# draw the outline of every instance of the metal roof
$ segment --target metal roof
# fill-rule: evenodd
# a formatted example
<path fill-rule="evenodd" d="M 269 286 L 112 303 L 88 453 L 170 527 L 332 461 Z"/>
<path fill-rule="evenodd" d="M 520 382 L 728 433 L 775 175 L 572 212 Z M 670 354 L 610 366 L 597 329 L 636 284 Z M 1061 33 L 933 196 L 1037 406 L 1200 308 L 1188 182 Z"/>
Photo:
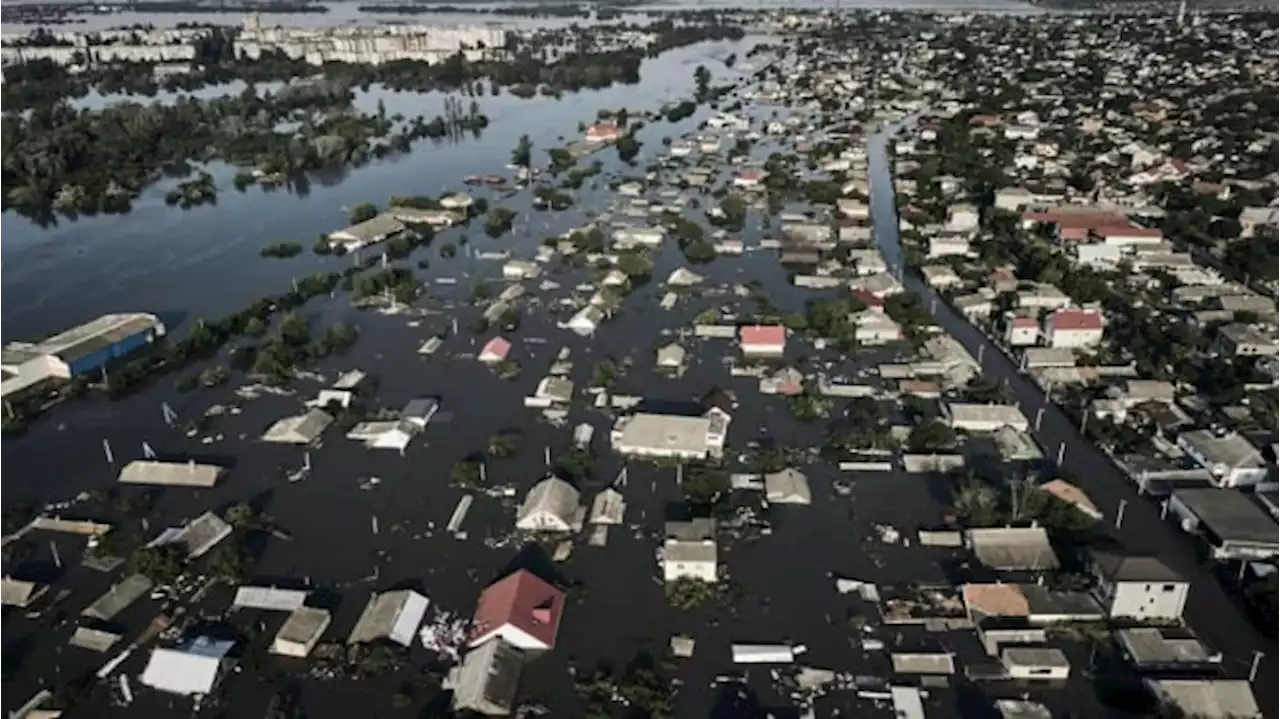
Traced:
<path fill-rule="evenodd" d="M 304 605 L 309 593 L 304 590 L 295 590 L 272 587 L 252 586 L 243 586 L 238 588 L 232 605 L 236 608 L 245 608 L 272 611 L 281 611 L 292 612 L 300 608 Z"/>
<path fill-rule="evenodd" d="M 194 460 L 186 462 L 175 462 L 151 460 L 136 460 L 127 464 L 119 473 L 118 481 L 125 484 L 136 484 L 170 486 L 212 487 L 226 471 L 224 467 L 208 464 L 197 464 Z"/>

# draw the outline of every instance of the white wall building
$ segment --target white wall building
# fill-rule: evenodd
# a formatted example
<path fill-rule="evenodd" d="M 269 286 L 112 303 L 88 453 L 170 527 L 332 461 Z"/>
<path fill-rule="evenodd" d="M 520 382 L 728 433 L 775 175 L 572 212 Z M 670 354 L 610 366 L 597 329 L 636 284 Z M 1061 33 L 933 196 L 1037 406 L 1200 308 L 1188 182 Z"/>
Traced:
<path fill-rule="evenodd" d="M 1093 572 L 1098 582 L 1092 593 L 1110 617 L 1116 619 L 1131 619 L 1143 621 L 1176 621 L 1181 619 L 1190 588 L 1190 583 L 1158 559 L 1150 556 L 1129 556 L 1102 552 L 1094 554 Z"/>

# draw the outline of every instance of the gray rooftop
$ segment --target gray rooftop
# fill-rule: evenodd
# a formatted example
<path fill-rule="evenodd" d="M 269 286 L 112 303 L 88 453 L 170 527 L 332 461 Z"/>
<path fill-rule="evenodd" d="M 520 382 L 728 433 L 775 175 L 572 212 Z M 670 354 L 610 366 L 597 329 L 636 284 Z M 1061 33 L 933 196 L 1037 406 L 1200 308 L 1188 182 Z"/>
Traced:
<path fill-rule="evenodd" d="M 1163 666 L 1194 665 L 1216 663 L 1221 660 L 1221 655 L 1214 655 L 1190 632 L 1182 628 L 1138 627 L 1115 631 L 1115 638 L 1136 666 L 1155 665 Z"/>
<path fill-rule="evenodd" d="M 1263 715 L 1258 706 L 1249 683 L 1243 680 L 1188 679 L 1184 680 L 1149 680 L 1148 685 L 1159 700 L 1177 707 L 1186 716 L 1201 719 L 1260 719 Z"/>
<path fill-rule="evenodd" d="M 968 542 L 978 559 L 985 565 L 993 569 L 1008 570 L 1053 570 L 1060 565 L 1044 528 L 1031 528 L 1005 528 L 973 529 L 966 532 Z"/>
<path fill-rule="evenodd" d="M 226 471 L 223 467 L 207 464 L 198 464 L 193 461 L 185 462 L 172 462 L 152 460 L 137 460 L 129 462 L 118 474 L 118 481 L 125 484 L 135 484 L 169 486 L 212 487 Z"/>
<path fill-rule="evenodd" d="M 1111 581 L 1120 582 L 1139 582 L 1160 583 L 1185 582 L 1185 578 L 1155 556 L 1133 555 L 1099 551 L 1093 554 L 1093 560 L 1100 574 Z"/>
<path fill-rule="evenodd" d="M 509 714 L 514 706 L 524 657 L 520 650 L 500 638 L 493 638 L 467 653 L 455 675 L 453 700 L 455 709 L 462 710 L 468 709 L 484 714 Z"/>
<path fill-rule="evenodd" d="M 1051 667 L 1059 668 L 1071 666 L 1069 660 L 1061 650 L 1049 647 L 1012 647 L 1004 649 L 1001 653 L 1002 661 L 1006 666 Z"/>
<path fill-rule="evenodd" d="M 118 614 L 150 590 L 153 585 L 150 579 L 140 574 L 135 574 L 113 586 L 82 612 L 82 616 L 99 619 L 105 621 L 109 620 Z"/>
<path fill-rule="evenodd" d="M 1175 491 L 1172 498 L 1186 507 L 1199 518 L 1200 522 L 1224 542 L 1255 543 L 1277 545 L 1277 520 L 1251 498 L 1243 493 L 1235 490 L 1210 488 L 1212 489 L 1187 489 Z"/>

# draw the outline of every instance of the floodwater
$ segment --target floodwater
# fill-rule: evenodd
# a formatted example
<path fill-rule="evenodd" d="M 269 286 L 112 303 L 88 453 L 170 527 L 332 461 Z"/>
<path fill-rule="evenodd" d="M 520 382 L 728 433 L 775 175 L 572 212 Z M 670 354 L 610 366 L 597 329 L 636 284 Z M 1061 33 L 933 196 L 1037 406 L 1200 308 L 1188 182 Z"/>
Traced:
<path fill-rule="evenodd" d="M 344 207 L 368 201 L 383 205 L 392 195 L 437 195 L 449 187 L 459 188 L 463 176 L 501 170 L 522 134 L 528 134 L 539 154 L 579 137 L 578 123 L 592 121 L 601 109 L 650 109 L 691 96 L 694 69 L 701 64 L 725 77 L 739 76 L 721 62 L 732 52 L 741 57 L 763 37 L 679 49 L 644 61 L 641 84 L 568 94 L 559 99 L 538 97 L 525 100 L 509 95 L 475 97 L 490 122 L 479 140 L 469 136 L 457 141 L 422 140 L 411 154 L 344 171 L 339 177 L 314 179 L 305 197 L 253 187 L 242 195 L 230 187 L 230 168 L 214 168 L 220 189 L 218 204 L 181 211 L 163 204 L 166 185 L 153 186 L 135 202 L 131 215 L 81 218 L 45 230 L 10 211 L 0 221 L 3 237 L 3 321 L 7 338 L 32 338 L 47 335 L 107 311 L 151 311 L 186 317 L 216 317 L 235 311 L 260 296 L 279 293 L 292 278 L 340 265 L 341 260 L 304 255 L 285 262 L 261 261 L 259 248 L 280 240 L 297 240 L 309 248 L 318 235 L 344 226 Z M 357 98 L 362 110 L 373 111 L 381 99 L 389 114 L 436 116 L 443 113 L 445 93 L 401 93 L 371 90 Z M 691 120 L 677 127 L 662 122 L 644 132 L 657 143 L 663 136 L 691 126 Z"/>
<path fill-rule="evenodd" d="M 428 305 L 461 304 L 410 328 L 406 317 L 354 312 L 344 298 L 305 307 L 316 326 L 342 316 L 359 324 L 363 338 L 351 352 L 320 367 L 329 376 L 357 366 L 380 380 L 371 407 L 398 408 L 416 396 L 439 396 L 451 421 L 434 425 L 405 455 L 370 451 L 336 435 L 310 454 L 313 470 L 301 483 L 281 478 L 304 462 L 302 449 L 261 444 L 255 440 L 274 419 L 294 412 L 320 385 L 301 381 L 297 398 L 268 397 L 244 403 L 242 413 L 213 420 L 202 436 L 190 438 L 164 425 L 160 403 L 168 401 L 185 423 L 215 403 L 234 403 L 229 387 L 177 395 L 170 377 L 119 403 L 92 398 L 60 407 L 33 425 L 27 436 L 4 441 L 5 504 L 65 497 L 113 482 L 121 462 L 142 457 L 144 441 L 163 457 L 213 457 L 233 467 L 227 479 L 213 490 L 165 490 L 149 530 L 257 496 L 294 539 L 268 541 L 255 569 L 259 577 L 302 577 L 341 596 L 329 638 L 349 632 L 369 592 L 412 583 L 442 609 L 468 614 L 480 590 L 517 557 L 520 546 L 485 547 L 483 537 L 503 537 L 512 523 L 514 501 L 478 497 L 464 525 L 466 542 L 444 536 L 443 528 L 463 492 L 448 486 L 449 468 L 503 430 L 518 430 L 525 439 L 518 457 L 488 463 L 488 476 L 523 493 L 544 474 L 543 447 L 556 457 L 567 449 L 573 424 L 592 422 L 599 462 L 583 501 L 617 475 L 623 464 L 607 450 L 608 417 L 576 406 L 565 429 L 549 427 L 522 405 L 561 346 L 570 347 L 580 388 L 603 355 L 635 361 L 617 390 L 667 400 L 691 400 L 717 385 L 730 387 L 744 400 L 733 422 L 731 444 L 770 437 L 787 446 L 815 446 L 822 428 L 794 421 L 781 398 L 760 398 L 752 379 L 730 379 L 721 361 L 733 351 L 726 342 L 685 340 L 695 364 L 678 380 L 654 376 L 654 349 L 670 340 L 668 328 L 688 327 L 699 312 L 729 301 L 723 296 L 693 293 L 671 313 L 658 308 L 662 279 L 684 262 L 671 242 L 657 258 L 653 282 L 635 291 L 619 315 L 588 340 L 553 327 L 567 312 L 532 303 L 511 355 L 526 371 L 512 383 L 500 380 L 473 361 L 447 356 L 476 351 L 479 342 L 465 330 L 429 360 L 414 354 L 419 344 L 456 315 L 465 329 L 475 313 L 466 304 L 474 278 L 497 275 L 499 264 L 463 257 L 443 261 L 437 248 L 466 232 L 476 250 L 507 248 L 528 257 L 541 238 L 583 224 L 580 210 L 558 215 L 522 213 L 516 233 L 493 241 L 474 229 L 446 232 L 408 261 L 431 260 L 422 278 L 460 277 L 457 286 L 432 285 Z M 351 261 L 303 256 L 283 261 L 259 259 L 258 248 L 279 238 L 306 240 L 342 224 L 340 206 L 397 194 L 438 193 L 464 175 L 495 170 L 505 163 L 520 133 L 529 133 L 539 151 L 558 145 L 600 109 L 650 107 L 691 94 L 693 69 L 701 63 L 722 77 L 733 77 L 718 60 L 755 44 L 747 41 L 706 44 L 665 55 L 645 67 L 643 85 L 548 100 L 482 99 L 493 121 L 482 140 L 425 148 L 403 159 L 356 170 L 338 186 L 315 185 L 308 196 L 227 193 L 218 206 L 182 213 L 159 205 L 157 190 L 130 216 L 65 223 L 50 233 L 20 232 L 5 245 L 4 322 L 11 336 L 40 334 L 104 310 L 143 309 L 178 316 L 216 316 L 283 288 L 291 277 Z M 831 467 L 810 467 L 814 506 L 770 510 L 775 533 L 751 543 L 726 543 L 722 560 L 746 596 L 732 608 L 676 612 L 663 599 L 654 553 L 662 521 L 679 494 L 673 472 L 639 464 L 629 468 L 627 527 L 615 528 L 605 549 L 579 545 L 560 571 L 582 585 L 571 594 L 555 652 L 527 668 L 520 696 L 547 703 L 561 716 L 579 715 L 569 670 L 590 671 L 599 661 L 622 665 L 641 651 L 661 656 L 672 633 L 688 633 L 698 640 L 697 654 L 678 668 L 677 716 L 706 716 L 717 699 L 711 680 L 729 669 L 729 643 L 804 641 L 809 663 L 883 676 L 882 659 L 852 648 L 845 621 L 853 602 L 835 592 L 830 573 L 901 583 L 940 571 L 921 555 L 899 556 L 873 539 L 872 522 L 935 522 L 939 505 L 929 480 L 891 476 L 858 479 L 854 499 L 834 496 Z M 7 710 L 39 687 L 99 667 L 106 658 L 64 646 L 74 623 L 55 615 L 37 622 L 14 616 L 5 622 Z M 358 712 L 411 717 L 418 707 L 392 712 L 387 696 L 413 675 L 359 683 L 303 681 L 303 703 L 309 717 L 348 717 Z M 797 312 L 815 292 L 792 287 L 772 252 L 757 252 L 696 268 L 713 285 L 758 279 L 780 309 Z M 283 678 L 300 676 L 302 663 L 266 657 L 256 669 L 231 676 L 223 694 L 230 716 L 257 716 Z M 77 589 L 64 607 L 73 618 L 110 580 L 74 564 L 79 542 L 58 540 L 68 567 L 57 586 Z M 654 122 L 641 130 L 642 162 L 664 151 L 661 140 L 695 128 L 708 109 L 680 123 Z M 132 712 L 160 717 L 189 715 L 189 703 L 141 691 Z M 888 349 L 849 359 L 830 354 L 833 374 L 851 374 L 894 353 Z M 158 609 L 145 599 L 119 619 L 131 639 Z M 771 690 L 768 672 L 752 671 L 749 684 L 770 707 L 789 704 Z M 866 713 L 870 706 L 846 695 L 825 698 L 821 706 Z M 592 276 L 590 268 L 549 274 L 566 289 Z M 107 689 L 101 686 L 90 705 L 96 717 L 107 712 Z M 135 678 L 146 662 L 141 653 L 125 662 L 121 671 Z M 612 149 L 598 155 L 608 172 L 619 168 Z M 756 244 L 763 230 L 751 226 L 744 239 Z M 269 638 L 283 617 L 266 617 Z M 110 442 L 116 464 L 104 457 L 102 441 Z M 439 102 L 405 95 L 403 102 Z M 523 209 L 514 197 L 503 205 Z"/>

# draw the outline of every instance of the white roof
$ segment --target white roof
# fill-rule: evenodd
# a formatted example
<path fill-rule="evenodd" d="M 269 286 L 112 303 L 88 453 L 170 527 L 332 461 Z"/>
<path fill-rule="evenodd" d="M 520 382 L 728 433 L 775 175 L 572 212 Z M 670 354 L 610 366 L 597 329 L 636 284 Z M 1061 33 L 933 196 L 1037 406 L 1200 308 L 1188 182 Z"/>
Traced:
<path fill-rule="evenodd" d="M 1160 697 L 1175 705 L 1188 716 L 1201 717 L 1208 719 L 1250 719 L 1263 716 L 1248 682 L 1241 680 L 1159 680 L 1151 681 L 1150 685 Z"/>
<path fill-rule="evenodd" d="M 221 658 L 174 649 L 158 648 L 153 650 L 148 664 L 141 677 L 141 683 L 159 690 L 180 695 L 208 694 L 212 689 L 217 679 L 221 664 Z"/>
<path fill-rule="evenodd" d="M 707 438 L 710 429 L 710 420 L 704 417 L 689 417 L 674 415 L 639 413 L 620 420 L 615 428 L 615 446 L 624 451 L 637 448 L 643 449 L 691 452 L 704 452 L 708 449 Z"/>
<path fill-rule="evenodd" d="M 284 589 L 273 587 L 243 586 L 238 588 L 233 603 L 234 607 L 266 610 L 291 612 L 303 606 L 308 596 L 308 591 Z"/>
<path fill-rule="evenodd" d="M 318 409 L 313 409 L 304 414 L 280 419 L 269 428 L 262 437 L 263 441 L 279 443 L 296 444 L 308 444 L 316 440 L 330 424 L 334 423 L 334 417 Z"/>
<path fill-rule="evenodd" d="M 811 493 L 807 477 L 801 472 L 792 468 L 788 468 L 778 472 L 764 475 L 767 502 L 774 503 L 811 504 Z"/>
<path fill-rule="evenodd" d="M 366 607 L 348 639 L 349 643 L 365 642 L 385 637 L 403 646 L 410 646 L 414 635 L 426 612 L 429 603 L 426 597 L 412 590 L 401 590 L 382 593 L 372 598 Z"/>
<path fill-rule="evenodd" d="M 537 513 L 548 513 L 558 518 L 567 524 L 572 524 L 579 509 L 579 491 L 571 484 L 557 477 L 548 477 L 533 486 L 526 496 L 517 514 L 517 523 Z"/>
<path fill-rule="evenodd" d="M 119 474 L 118 481 L 125 484 L 135 484 L 173 486 L 208 487 L 214 486 L 225 471 L 222 467 L 192 462 L 170 462 L 151 460 L 135 460 L 126 465 Z"/>

